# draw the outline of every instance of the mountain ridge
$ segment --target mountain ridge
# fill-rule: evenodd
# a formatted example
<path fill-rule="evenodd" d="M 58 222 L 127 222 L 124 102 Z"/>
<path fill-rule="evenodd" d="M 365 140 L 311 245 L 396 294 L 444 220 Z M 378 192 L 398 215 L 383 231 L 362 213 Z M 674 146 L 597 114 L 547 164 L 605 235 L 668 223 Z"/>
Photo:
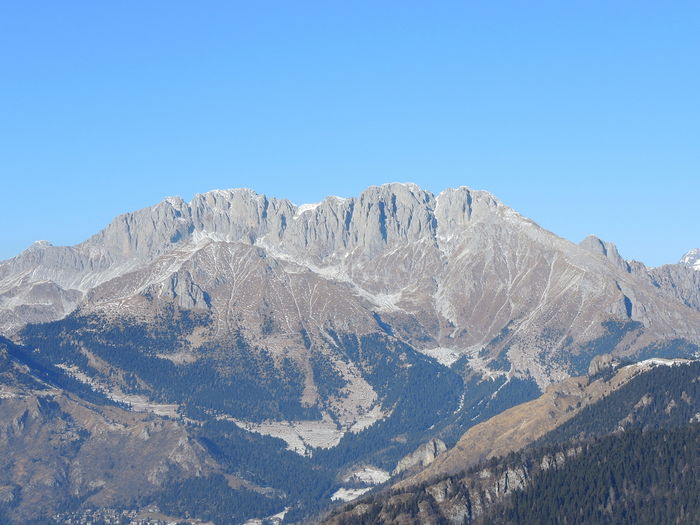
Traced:
<path fill-rule="evenodd" d="M 199 284 L 196 270 L 190 261 L 232 257 L 262 258 L 288 275 L 310 273 L 309 278 L 353 297 L 349 309 L 375 311 L 359 332 L 376 329 L 376 315 L 389 319 L 396 336 L 435 356 L 472 354 L 493 340 L 513 320 L 522 324 L 512 331 L 530 333 L 535 325 L 546 326 L 554 312 L 548 303 L 564 293 L 568 311 L 574 308 L 573 301 L 585 301 L 570 285 L 599 289 L 607 299 L 596 308 L 617 318 L 641 322 L 645 329 L 655 326 L 670 337 L 671 333 L 700 343 L 700 331 L 681 320 L 687 315 L 666 314 L 683 306 L 700 309 L 698 278 L 675 266 L 656 271 L 623 260 L 613 245 L 590 237 L 579 247 L 545 230 L 485 192 L 464 186 L 434 195 L 413 184 L 393 183 L 369 187 L 356 198 L 329 197 L 313 205 L 296 206 L 286 199 L 268 198 L 249 189 L 217 190 L 194 196 L 190 203 L 170 196 L 156 205 L 116 217 L 105 229 L 78 245 L 62 248 L 39 244 L 0 264 L 0 329 L 8 335 L 20 329 L 23 323 L 58 320 L 72 311 L 127 300 L 127 289 L 134 296 L 154 293 L 175 300 L 182 307 L 209 310 L 216 294 Z M 580 330 L 589 341 L 605 333 L 595 326 L 604 320 L 591 312 L 585 325 L 572 310 L 562 324 L 581 322 Z M 543 388 L 550 379 L 563 379 L 562 371 L 547 372 L 531 360 L 521 363 Z M 464 311 L 464 296 L 477 296 L 478 310 Z M 539 305 L 522 305 L 523 298 L 540 292 Z M 493 299 L 484 295 L 486 285 L 496 287 Z M 648 308 L 662 296 L 674 300 Z M 533 280 L 536 291 L 525 290 L 527 280 Z M 565 336 L 556 344 L 562 349 Z"/>

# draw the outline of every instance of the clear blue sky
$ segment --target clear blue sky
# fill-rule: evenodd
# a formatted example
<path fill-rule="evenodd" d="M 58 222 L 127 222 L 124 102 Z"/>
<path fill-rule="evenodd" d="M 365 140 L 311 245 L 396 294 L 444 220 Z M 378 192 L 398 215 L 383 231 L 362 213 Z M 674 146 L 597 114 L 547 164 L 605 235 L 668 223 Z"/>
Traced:
<path fill-rule="evenodd" d="M 215 188 L 244 187 L 299 203 L 316 201 L 328 194 L 352 196 L 368 185 L 411 180 L 435 192 L 458 184 L 487 190 L 543 226 L 576 242 L 591 232 L 618 244 L 623 255 L 653 265 L 676 261 L 686 250 L 700 245 L 700 2 L 622 1 L 436 1 L 175 1 L 57 1 L 0 2 L 0 259 L 12 256 L 39 238 L 66 245 L 79 242 L 106 225 L 117 214 L 153 204 L 169 195 L 191 196 Z"/>

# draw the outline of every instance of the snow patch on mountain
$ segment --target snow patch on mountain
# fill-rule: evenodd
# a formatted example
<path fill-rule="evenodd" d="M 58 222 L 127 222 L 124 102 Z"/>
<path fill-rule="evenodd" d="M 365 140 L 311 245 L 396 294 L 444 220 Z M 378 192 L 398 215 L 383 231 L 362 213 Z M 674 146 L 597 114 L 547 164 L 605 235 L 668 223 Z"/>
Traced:
<path fill-rule="evenodd" d="M 423 349 L 418 349 L 420 352 L 433 358 L 445 366 L 449 367 L 457 361 L 461 357 L 462 353 L 457 350 L 451 348 L 435 347 L 437 348 Z"/>
<path fill-rule="evenodd" d="M 385 470 L 379 468 L 373 465 L 366 465 L 354 471 L 343 477 L 342 481 L 345 483 L 362 483 L 368 485 L 378 485 L 384 483 L 390 479 L 390 474 Z"/>
<path fill-rule="evenodd" d="M 376 404 L 367 412 L 359 414 L 356 421 L 348 430 L 353 433 L 358 433 L 374 424 L 388 415 L 382 410 L 380 405 Z"/>
<path fill-rule="evenodd" d="M 678 359 L 655 358 L 651 358 L 646 360 L 631 364 L 624 367 L 625 368 L 635 368 L 648 369 L 652 368 L 656 366 L 672 366 L 684 364 L 691 362 L 687 359 L 676 358 Z"/>
<path fill-rule="evenodd" d="M 231 421 L 241 428 L 248 431 L 279 438 L 287 443 L 287 449 L 304 456 L 311 456 L 314 448 L 331 448 L 338 445 L 345 432 L 325 413 L 323 419 L 315 421 L 274 421 L 270 420 L 259 423 L 245 421 L 223 415 L 218 416 L 217 419 Z"/>
<path fill-rule="evenodd" d="M 322 203 L 323 202 L 317 202 L 319 203 L 315 203 L 303 204 L 298 207 L 294 216 L 295 219 L 302 215 L 304 213 L 310 211 L 312 211 L 319 207 Z"/>
<path fill-rule="evenodd" d="M 331 497 L 331 501 L 339 501 L 348 502 L 356 499 L 368 492 L 373 488 L 368 487 L 366 488 L 341 488 L 336 491 Z"/>

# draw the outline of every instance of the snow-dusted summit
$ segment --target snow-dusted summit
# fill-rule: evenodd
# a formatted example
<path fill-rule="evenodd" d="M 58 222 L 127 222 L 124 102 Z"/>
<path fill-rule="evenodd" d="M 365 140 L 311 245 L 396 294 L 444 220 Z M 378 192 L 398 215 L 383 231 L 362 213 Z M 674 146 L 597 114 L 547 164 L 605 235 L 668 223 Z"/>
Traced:
<path fill-rule="evenodd" d="M 700 271 L 700 249 L 695 248 L 689 251 L 681 258 L 680 263 L 686 266 L 695 270 Z"/>

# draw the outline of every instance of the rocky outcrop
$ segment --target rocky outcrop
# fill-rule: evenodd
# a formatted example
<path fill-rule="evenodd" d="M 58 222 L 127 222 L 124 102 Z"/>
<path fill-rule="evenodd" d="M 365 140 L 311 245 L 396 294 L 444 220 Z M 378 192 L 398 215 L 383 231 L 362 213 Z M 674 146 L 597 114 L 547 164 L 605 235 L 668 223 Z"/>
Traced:
<path fill-rule="evenodd" d="M 631 267 L 629 262 L 622 258 L 615 244 L 611 242 L 604 241 L 593 235 L 588 235 L 580 244 L 581 247 L 593 253 L 604 257 L 621 270 L 628 272 L 632 272 Z"/>
<path fill-rule="evenodd" d="M 418 447 L 415 451 L 401 459 L 393 471 L 392 476 L 398 475 L 409 470 L 421 468 L 425 467 L 431 463 L 441 454 L 447 450 L 445 443 L 437 438 L 429 441 Z"/>
<path fill-rule="evenodd" d="M 610 354 L 603 354 L 596 356 L 592 359 L 588 369 L 587 376 L 594 376 L 602 372 L 614 369 L 620 364 L 620 361 Z"/>

